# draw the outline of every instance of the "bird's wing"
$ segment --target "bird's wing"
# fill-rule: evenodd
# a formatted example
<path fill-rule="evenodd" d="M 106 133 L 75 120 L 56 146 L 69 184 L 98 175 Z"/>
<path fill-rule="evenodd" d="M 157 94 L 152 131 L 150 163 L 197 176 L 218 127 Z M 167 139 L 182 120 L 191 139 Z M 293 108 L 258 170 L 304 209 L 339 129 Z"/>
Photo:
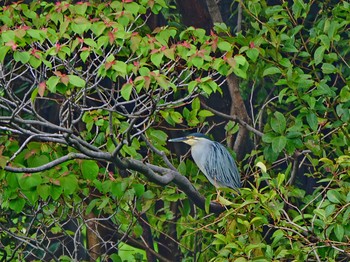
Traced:
<path fill-rule="evenodd" d="M 214 141 L 212 145 L 210 150 L 208 150 L 208 155 L 206 160 L 206 164 L 205 168 L 208 175 L 215 181 L 220 185 L 227 187 L 234 188 L 240 188 L 241 186 L 240 178 L 240 174 L 233 158 L 226 148 L 219 143 Z"/>

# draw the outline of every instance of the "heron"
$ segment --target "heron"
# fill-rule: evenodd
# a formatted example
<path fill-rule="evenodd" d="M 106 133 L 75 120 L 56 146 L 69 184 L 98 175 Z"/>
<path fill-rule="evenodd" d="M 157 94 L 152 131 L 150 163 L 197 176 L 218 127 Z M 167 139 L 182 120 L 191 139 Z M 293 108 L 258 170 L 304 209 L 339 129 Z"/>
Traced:
<path fill-rule="evenodd" d="M 194 161 L 198 167 L 215 187 L 217 191 L 217 200 L 219 199 L 220 193 L 219 189 L 227 187 L 236 190 L 241 187 L 241 183 L 240 174 L 233 158 L 226 148 L 218 142 L 210 140 L 207 136 L 201 133 L 193 133 L 183 137 L 181 137 L 168 140 L 170 142 L 182 142 L 191 146 L 191 154 Z"/>

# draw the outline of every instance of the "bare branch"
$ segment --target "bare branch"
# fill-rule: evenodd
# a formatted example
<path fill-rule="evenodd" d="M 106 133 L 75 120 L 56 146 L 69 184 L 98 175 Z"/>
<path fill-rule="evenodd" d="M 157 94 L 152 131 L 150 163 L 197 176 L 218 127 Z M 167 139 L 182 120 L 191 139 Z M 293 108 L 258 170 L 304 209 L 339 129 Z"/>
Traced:
<path fill-rule="evenodd" d="M 260 137 L 262 137 L 264 134 L 258 130 L 251 126 L 246 122 L 239 118 L 237 117 L 239 116 L 233 115 L 231 116 L 220 112 L 208 106 L 202 101 L 201 102 L 202 107 L 214 113 L 214 114 L 224 118 L 230 120 L 234 121 L 245 127 L 248 130 L 252 132 Z"/>
<path fill-rule="evenodd" d="M 15 173 L 32 173 L 41 172 L 52 168 L 67 161 L 75 159 L 91 159 L 91 158 L 83 154 L 79 153 L 69 153 L 69 154 L 52 161 L 44 165 L 37 167 L 32 168 L 20 167 L 16 167 L 6 166 L 3 168 L 7 171 Z"/>

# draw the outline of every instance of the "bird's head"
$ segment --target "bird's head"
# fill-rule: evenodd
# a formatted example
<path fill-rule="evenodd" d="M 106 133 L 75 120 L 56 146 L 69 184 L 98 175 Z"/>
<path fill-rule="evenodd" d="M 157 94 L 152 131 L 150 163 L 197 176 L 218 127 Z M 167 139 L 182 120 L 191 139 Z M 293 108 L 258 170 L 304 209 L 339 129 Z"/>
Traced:
<path fill-rule="evenodd" d="M 199 133 L 193 133 L 183 137 L 181 137 L 167 140 L 170 142 L 183 142 L 191 146 L 192 146 L 202 141 L 209 140 L 211 140 L 208 137 L 203 134 Z"/>

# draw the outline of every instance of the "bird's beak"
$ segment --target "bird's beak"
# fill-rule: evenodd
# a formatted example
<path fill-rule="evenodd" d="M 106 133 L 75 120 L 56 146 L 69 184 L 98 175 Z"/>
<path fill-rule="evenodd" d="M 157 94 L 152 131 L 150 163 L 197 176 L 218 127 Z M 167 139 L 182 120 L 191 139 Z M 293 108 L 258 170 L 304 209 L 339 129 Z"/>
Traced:
<path fill-rule="evenodd" d="M 180 138 L 169 139 L 168 142 L 183 142 L 189 139 L 186 138 L 188 137 L 178 137 Z"/>

